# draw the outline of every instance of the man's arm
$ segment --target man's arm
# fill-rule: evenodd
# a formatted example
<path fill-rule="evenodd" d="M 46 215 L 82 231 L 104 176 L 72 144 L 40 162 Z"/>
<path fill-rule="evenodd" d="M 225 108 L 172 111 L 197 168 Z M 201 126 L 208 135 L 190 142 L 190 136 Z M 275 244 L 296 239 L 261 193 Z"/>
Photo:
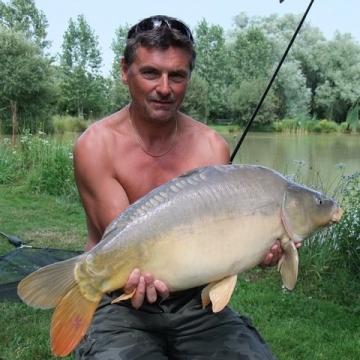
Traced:
<path fill-rule="evenodd" d="M 113 169 L 111 162 L 106 153 L 106 149 L 102 148 L 103 144 L 93 144 L 91 134 L 84 134 L 77 142 L 74 149 L 74 169 L 76 182 L 86 215 L 88 235 L 85 251 L 88 251 L 99 243 L 107 226 L 120 214 L 129 206 L 129 200 L 123 188 L 116 178 Z M 139 269 L 135 269 L 130 275 L 127 283 L 124 288 L 125 293 L 130 293 L 137 289 L 132 299 L 132 305 L 136 308 L 140 307 L 146 295 L 149 302 L 155 302 L 158 294 L 165 298 L 169 296 L 169 291 L 166 285 L 160 281 L 155 281 L 152 274 L 146 274 L 141 277 Z"/>
<path fill-rule="evenodd" d="M 129 201 L 124 190 L 114 176 L 113 167 L 106 153 L 106 147 L 99 141 L 95 143 L 91 132 L 85 133 L 78 140 L 75 145 L 74 152 L 74 163 L 75 179 L 86 215 L 88 234 L 88 240 L 85 248 L 86 252 L 96 245 L 101 239 L 106 228 L 110 223 L 114 219 L 128 207 Z"/>

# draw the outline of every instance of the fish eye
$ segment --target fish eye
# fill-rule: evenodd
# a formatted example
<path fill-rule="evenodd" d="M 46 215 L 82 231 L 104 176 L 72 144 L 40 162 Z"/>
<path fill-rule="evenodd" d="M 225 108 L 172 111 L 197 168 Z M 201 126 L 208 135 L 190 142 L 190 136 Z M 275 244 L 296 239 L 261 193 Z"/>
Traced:
<path fill-rule="evenodd" d="M 316 204 L 318 205 L 322 205 L 323 201 L 320 197 L 316 197 L 315 201 L 316 199 Z"/>

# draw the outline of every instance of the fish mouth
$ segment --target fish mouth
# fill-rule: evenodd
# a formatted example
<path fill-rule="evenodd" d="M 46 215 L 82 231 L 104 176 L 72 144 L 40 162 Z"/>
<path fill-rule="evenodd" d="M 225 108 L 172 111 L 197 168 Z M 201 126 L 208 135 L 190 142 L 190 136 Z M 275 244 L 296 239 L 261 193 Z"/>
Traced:
<path fill-rule="evenodd" d="M 331 220 L 332 225 L 333 224 L 335 224 L 339 223 L 340 220 L 344 212 L 339 206 L 338 210 L 333 216 Z"/>

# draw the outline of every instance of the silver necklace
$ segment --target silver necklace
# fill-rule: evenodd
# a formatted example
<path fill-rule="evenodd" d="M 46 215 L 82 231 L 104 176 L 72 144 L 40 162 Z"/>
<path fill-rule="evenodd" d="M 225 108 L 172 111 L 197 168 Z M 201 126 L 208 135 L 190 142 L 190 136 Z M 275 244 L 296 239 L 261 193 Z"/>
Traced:
<path fill-rule="evenodd" d="M 134 129 L 131 118 L 130 109 L 129 107 L 129 122 L 132 133 L 135 139 L 139 146 L 143 151 L 145 153 L 150 156 L 155 158 L 164 156 L 165 155 L 169 152 L 172 147 L 173 144 L 176 136 L 178 127 L 177 124 L 177 118 L 176 116 L 175 129 L 174 134 L 173 134 L 170 145 L 164 153 L 158 155 L 152 154 L 145 149 L 141 143 Z"/>

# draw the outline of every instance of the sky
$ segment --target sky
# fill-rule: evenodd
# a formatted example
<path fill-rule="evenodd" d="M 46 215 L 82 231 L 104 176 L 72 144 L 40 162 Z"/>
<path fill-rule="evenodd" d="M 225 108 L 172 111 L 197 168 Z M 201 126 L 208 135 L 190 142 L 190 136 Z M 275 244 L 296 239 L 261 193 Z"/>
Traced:
<path fill-rule="evenodd" d="M 64 33 L 67 29 L 69 18 L 76 20 L 78 15 L 83 14 L 87 22 L 93 30 L 98 39 L 102 54 L 103 62 L 103 74 L 107 76 L 111 68 L 114 56 L 110 47 L 112 41 L 115 37 L 115 30 L 121 25 L 128 24 L 132 25 L 144 18 L 154 15 L 167 15 L 181 19 L 192 29 L 204 18 L 208 24 L 220 25 L 226 31 L 232 29 L 234 16 L 244 12 L 251 16 L 266 16 L 275 13 L 281 16 L 286 13 L 303 14 L 311 2 L 310 0 L 285 0 L 280 4 L 279 0 L 183 0 L 179 1 L 161 0 L 154 1 L 144 0 L 130 1 L 108 0 L 35 0 L 37 8 L 45 13 L 49 24 L 47 39 L 53 42 L 49 53 L 53 55 L 60 52 Z M 360 34 L 359 7 L 358 0 L 314 0 L 306 21 L 312 25 L 320 28 L 323 33 L 328 39 L 332 38 L 335 31 L 351 33 L 356 40 L 360 43 Z"/>

